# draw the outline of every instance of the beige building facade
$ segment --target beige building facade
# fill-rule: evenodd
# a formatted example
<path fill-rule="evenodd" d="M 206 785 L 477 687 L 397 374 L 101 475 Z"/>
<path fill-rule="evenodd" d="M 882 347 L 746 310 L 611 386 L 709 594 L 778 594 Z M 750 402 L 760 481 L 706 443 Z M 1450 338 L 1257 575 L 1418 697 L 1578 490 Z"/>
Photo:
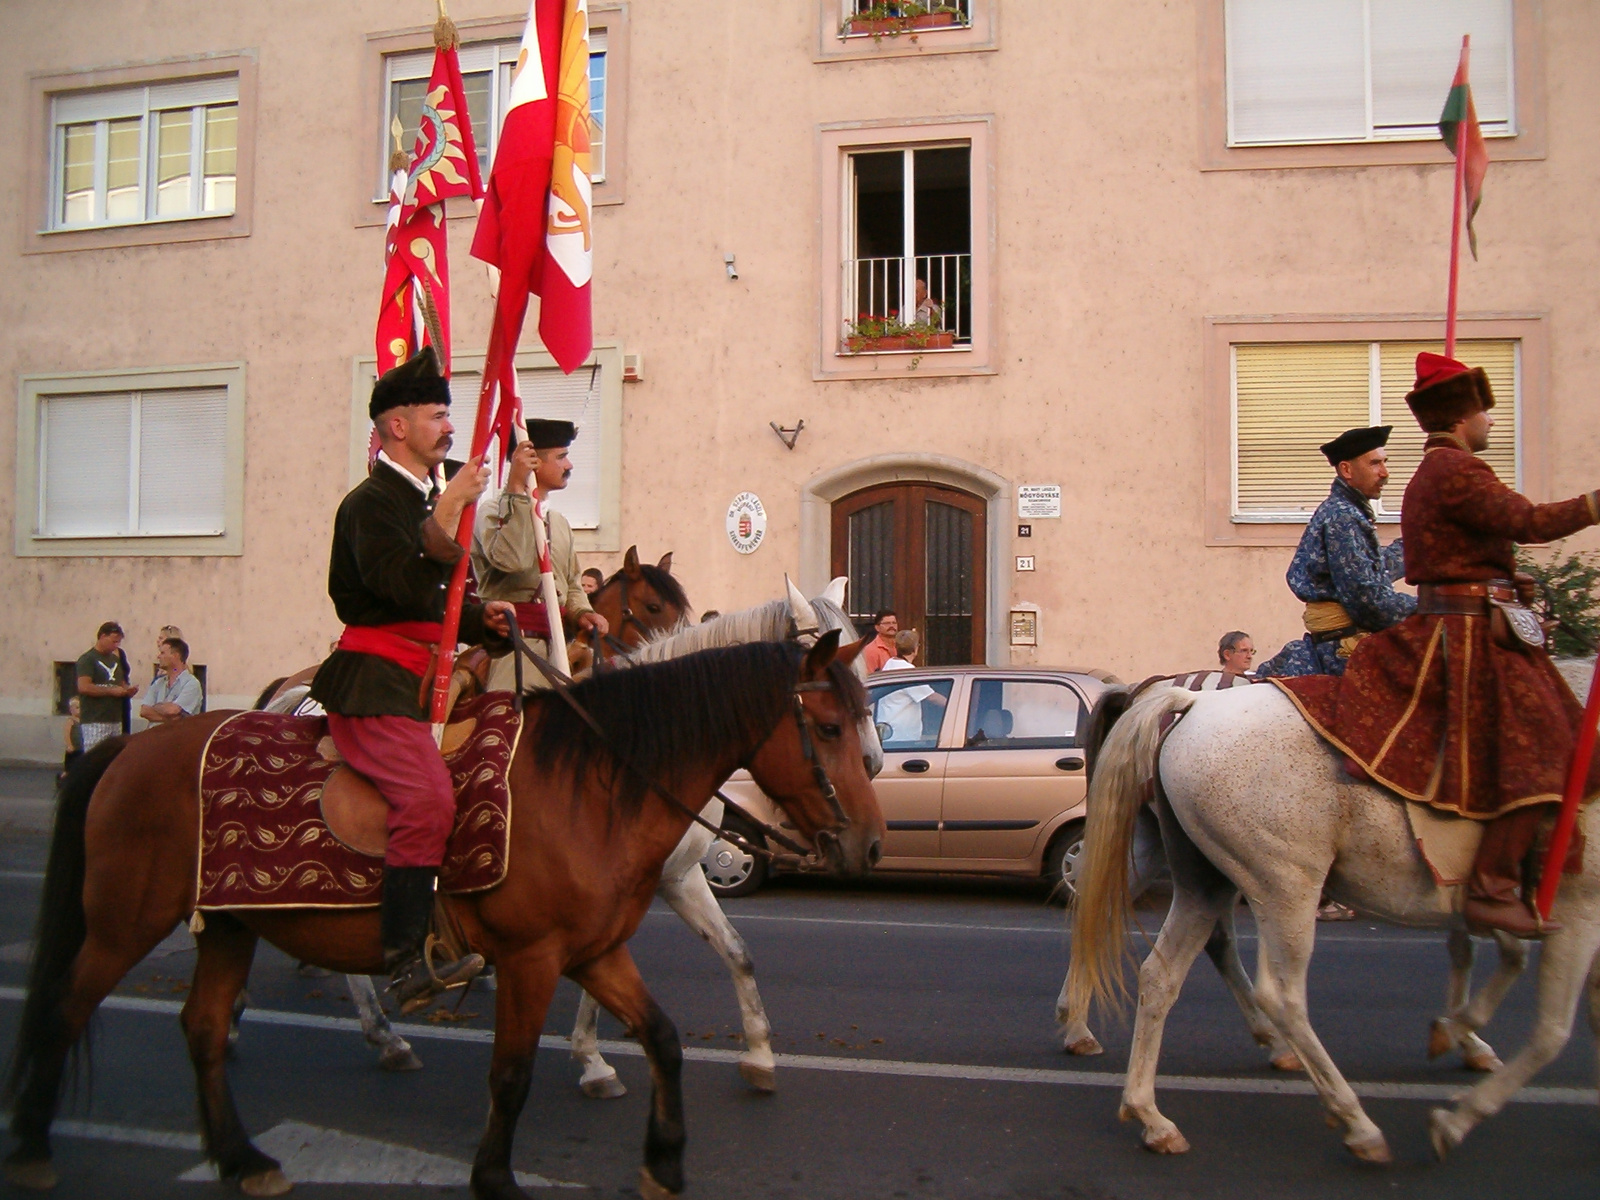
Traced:
<path fill-rule="evenodd" d="M 932 660 L 1103 667 L 1125 678 L 1210 665 L 1221 633 L 1244 628 L 1265 656 L 1300 629 L 1283 574 L 1302 523 L 1329 483 L 1314 447 L 1349 425 L 1407 422 L 1402 399 L 1414 350 L 1442 336 L 1452 168 L 1432 126 L 1451 79 L 1460 29 L 1473 32 L 1475 89 L 1492 153 L 1474 260 L 1462 254 L 1462 356 L 1490 367 L 1502 399 L 1498 469 L 1538 500 L 1565 497 L 1599 484 L 1600 243 L 1593 235 L 1600 9 L 1582 0 L 1194 0 L 1181 4 L 966 0 L 914 29 L 852 24 L 852 0 L 589 0 L 597 116 L 593 364 L 566 378 L 551 370 L 530 324 L 519 361 L 529 409 L 579 421 L 575 487 L 556 503 L 573 518 L 584 564 L 613 570 L 630 544 L 652 562 L 667 551 L 694 604 L 725 611 L 780 596 L 785 571 L 815 594 L 837 572 L 852 575 L 854 611 L 890 605 L 926 633 Z M 87 650 L 101 620 L 120 620 L 141 683 L 161 625 L 180 625 L 206 671 L 210 708 L 247 704 L 267 681 L 317 659 L 339 630 L 324 584 L 333 510 L 362 468 L 383 248 L 388 127 L 415 123 L 433 4 L 7 1 L 0 65 L 14 119 L 0 129 L 4 159 L 0 364 L 16 419 L 0 423 L 15 485 L 0 494 L 13 536 L 0 570 L 13 615 L 0 634 L 0 758 L 46 760 L 59 752 L 57 666 Z M 525 13 L 505 0 L 451 0 L 484 160 L 490 155 Z M 467 430 L 492 305 L 485 268 L 469 258 L 472 207 L 450 218 L 458 425 Z M 1391 522 L 1414 445 L 1397 438 Z"/>

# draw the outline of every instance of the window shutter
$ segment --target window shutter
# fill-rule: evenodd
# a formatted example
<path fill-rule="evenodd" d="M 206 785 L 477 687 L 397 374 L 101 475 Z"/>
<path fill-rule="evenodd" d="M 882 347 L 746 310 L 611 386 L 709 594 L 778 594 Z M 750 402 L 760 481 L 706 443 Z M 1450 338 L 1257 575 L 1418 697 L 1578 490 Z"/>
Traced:
<path fill-rule="evenodd" d="M 238 99 L 238 77 L 233 75 L 187 80 L 149 87 L 148 106 L 150 110 L 185 108 L 224 103 L 236 103 Z"/>
<path fill-rule="evenodd" d="M 1281 0 L 1227 0 L 1226 13 L 1229 143 L 1235 145 L 1363 139 L 1368 135 L 1364 0 L 1317 0 L 1311 3 L 1285 3 Z M 1437 101 L 1441 105 L 1451 77 L 1447 71 Z"/>
<path fill-rule="evenodd" d="M 1329 464 L 1317 447 L 1348 428 L 1368 425 L 1370 409 L 1370 357 L 1367 343 L 1283 343 L 1234 345 L 1235 453 L 1235 516 L 1247 519 L 1296 518 L 1309 514 L 1327 495 L 1331 479 Z"/>
<path fill-rule="evenodd" d="M 1373 123 L 1377 132 L 1435 128 L 1458 63 L 1462 34 L 1471 34 L 1470 77 L 1476 111 L 1487 132 L 1510 131 L 1511 0 L 1384 0 L 1371 4 L 1370 27 L 1372 66 Z"/>
<path fill-rule="evenodd" d="M 227 391 L 224 387 L 141 392 L 139 439 L 140 443 L 139 532 L 146 534 L 219 534 L 225 531 L 225 484 L 227 453 Z"/>
<path fill-rule="evenodd" d="M 552 495 L 551 505 L 565 515 L 573 529 L 597 529 L 600 524 L 601 471 L 600 463 L 601 417 L 599 369 L 585 366 L 568 376 L 556 368 L 518 369 L 525 417 L 572 420 L 580 430 L 569 452 L 574 470 L 568 487 Z M 476 372 L 456 372 L 451 379 L 451 417 L 456 433 L 448 458 L 463 462 L 468 459 L 482 376 Z M 591 374 L 595 384 L 590 388 Z"/>
<path fill-rule="evenodd" d="M 570 420 L 578 426 L 579 432 L 570 449 L 573 473 L 568 487 L 552 496 L 552 506 L 562 512 L 574 529 L 598 529 L 600 521 L 601 368 L 585 366 L 568 375 L 556 368 L 518 371 L 525 414 L 529 417 Z"/>
<path fill-rule="evenodd" d="M 1379 512 L 1399 513 L 1404 491 L 1421 461 L 1425 437 L 1404 401 L 1415 380 L 1415 358 L 1420 351 L 1443 353 L 1443 342 L 1397 342 L 1383 344 L 1380 350 L 1381 422 L 1395 426 L 1388 443 L 1390 478 L 1379 506 Z M 1489 449 L 1481 455 L 1504 484 L 1521 490 L 1517 467 L 1517 343 L 1513 340 L 1478 340 L 1458 342 L 1457 357 L 1470 366 L 1483 367 L 1497 400 L 1493 412 L 1496 422 Z"/>
<path fill-rule="evenodd" d="M 44 536 L 93 536 L 118 535 L 128 532 L 131 400 L 128 394 L 77 396 L 52 396 L 41 403 L 40 473 L 42 494 L 40 532 Z"/>

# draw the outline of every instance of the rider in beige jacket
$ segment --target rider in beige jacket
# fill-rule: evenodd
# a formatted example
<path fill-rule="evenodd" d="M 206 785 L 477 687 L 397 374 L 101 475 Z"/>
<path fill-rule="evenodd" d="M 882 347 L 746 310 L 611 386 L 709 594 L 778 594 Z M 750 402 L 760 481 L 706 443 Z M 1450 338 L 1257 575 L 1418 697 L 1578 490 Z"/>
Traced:
<path fill-rule="evenodd" d="M 519 624 L 532 651 L 549 656 L 548 630 L 543 621 L 540 564 L 534 534 L 533 495 L 544 505 L 554 578 L 563 616 L 580 630 L 596 629 L 602 636 L 609 631 L 604 617 L 593 611 L 583 587 L 571 526 L 562 514 L 548 507 L 549 493 L 566 487 L 573 469 L 568 450 L 578 431 L 570 421 L 536 419 L 527 421 L 529 437 L 513 454 L 504 491 L 495 502 L 481 508 L 471 553 L 481 599 L 507 600 L 517 605 Z M 492 662 L 489 678 L 490 690 L 513 690 L 515 675 L 514 657 L 507 655 Z M 541 672 L 524 663 L 524 688 L 547 687 Z M 564 670 L 567 664 L 552 664 Z"/>

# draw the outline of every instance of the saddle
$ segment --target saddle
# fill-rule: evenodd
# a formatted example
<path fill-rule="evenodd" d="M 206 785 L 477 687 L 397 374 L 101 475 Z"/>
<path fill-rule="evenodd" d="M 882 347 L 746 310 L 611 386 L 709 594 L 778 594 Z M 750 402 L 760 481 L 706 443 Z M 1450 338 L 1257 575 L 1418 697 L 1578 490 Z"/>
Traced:
<path fill-rule="evenodd" d="M 372 907 L 380 901 L 389 808 L 373 784 L 339 759 L 323 717 L 298 717 L 251 711 L 228 718 L 212 733 L 201 759 L 197 910 L 288 907 Z M 461 895 L 498 886 L 506 872 L 510 822 L 509 768 L 523 724 L 510 694 L 492 693 L 458 704 L 446 729 L 441 749 L 453 780 L 458 809 L 437 885 L 442 893 Z"/>

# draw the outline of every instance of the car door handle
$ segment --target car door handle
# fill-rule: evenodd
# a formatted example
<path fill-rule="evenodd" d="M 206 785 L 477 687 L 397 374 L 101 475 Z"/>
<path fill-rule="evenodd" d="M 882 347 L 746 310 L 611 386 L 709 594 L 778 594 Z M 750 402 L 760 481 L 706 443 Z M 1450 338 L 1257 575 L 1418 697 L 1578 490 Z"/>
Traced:
<path fill-rule="evenodd" d="M 1085 760 L 1082 756 L 1070 755 L 1056 760 L 1055 765 L 1059 770 L 1068 771 L 1082 769 L 1085 764 Z"/>
<path fill-rule="evenodd" d="M 930 763 L 926 760 L 916 759 L 911 759 L 902 763 L 902 770 L 912 773 L 922 773 L 928 771 L 930 767 Z"/>

